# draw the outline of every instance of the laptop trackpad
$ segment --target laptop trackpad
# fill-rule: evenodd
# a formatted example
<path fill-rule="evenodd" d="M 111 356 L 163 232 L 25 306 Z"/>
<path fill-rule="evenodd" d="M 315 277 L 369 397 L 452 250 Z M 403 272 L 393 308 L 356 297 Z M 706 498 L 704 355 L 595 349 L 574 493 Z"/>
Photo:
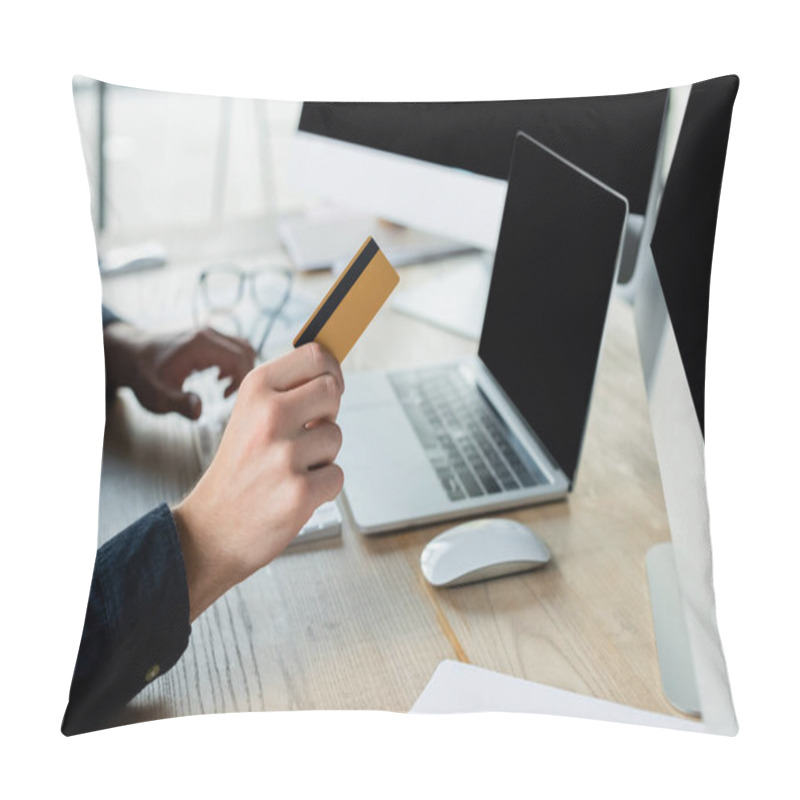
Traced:
<path fill-rule="evenodd" d="M 367 464 L 373 469 L 392 462 L 419 459 L 427 461 L 415 433 L 409 423 L 403 410 L 396 403 L 360 407 L 341 411 L 337 420 L 343 431 L 343 441 L 340 458 L 344 457 L 349 464 Z"/>
<path fill-rule="evenodd" d="M 364 405 L 347 409 L 340 413 L 338 420 L 343 432 L 343 444 L 337 460 L 344 472 L 345 480 L 344 490 L 357 524 L 361 526 L 378 525 L 384 519 L 400 519 L 426 512 L 432 507 L 439 507 L 447 498 L 412 428 L 400 406 L 396 403 Z"/>

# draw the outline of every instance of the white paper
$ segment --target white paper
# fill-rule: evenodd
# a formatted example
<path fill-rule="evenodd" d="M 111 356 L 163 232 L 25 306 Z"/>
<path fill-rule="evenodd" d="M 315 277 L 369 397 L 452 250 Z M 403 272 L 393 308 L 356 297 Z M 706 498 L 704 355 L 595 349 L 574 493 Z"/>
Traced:
<path fill-rule="evenodd" d="M 488 255 L 478 254 L 449 259 L 445 262 L 457 268 L 447 274 L 433 276 L 423 283 L 409 288 L 398 287 L 390 301 L 392 309 L 476 341 L 480 339 L 491 277 L 491 263 L 487 263 Z"/>
<path fill-rule="evenodd" d="M 299 130 L 294 137 L 289 165 L 289 178 L 296 189 L 308 196 L 333 201 L 339 205 L 478 247 L 493 250 L 496 246 L 505 200 L 507 181 L 464 170 L 452 168 Z"/>
<path fill-rule="evenodd" d="M 521 679 L 451 660 L 445 660 L 439 664 L 430 681 L 411 709 L 411 713 L 517 712 L 546 714 L 669 728 L 699 732 L 706 732 L 703 722 L 642 710 Z"/>

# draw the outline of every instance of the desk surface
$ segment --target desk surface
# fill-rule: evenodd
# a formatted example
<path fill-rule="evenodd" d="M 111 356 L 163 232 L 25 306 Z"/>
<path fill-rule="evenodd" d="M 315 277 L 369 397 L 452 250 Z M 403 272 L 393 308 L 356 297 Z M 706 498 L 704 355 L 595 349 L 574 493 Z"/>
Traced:
<path fill-rule="evenodd" d="M 646 580 L 645 553 L 652 544 L 670 539 L 630 308 L 615 299 L 612 303 L 576 487 L 569 500 L 507 513 L 532 526 L 551 548 L 554 561 L 543 570 L 449 590 L 434 590 L 422 579 L 418 559 L 425 543 L 448 526 L 439 525 L 375 537 L 361 537 L 346 525 L 341 539 L 302 546 L 287 552 L 221 598 L 195 622 L 188 649 L 173 669 L 144 690 L 125 712 L 123 721 L 226 711 L 313 709 L 371 709 L 408 711 L 442 659 L 458 659 L 493 670 L 644 709 L 676 714 L 662 696 Z M 101 543 L 160 502 L 175 503 L 189 490 L 200 474 L 189 422 L 172 414 L 161 418 L 142 410 L 124 390 L 109 411 L 103 459 L 99 522 Z M 433 362 L 477 351 L 477 344 L 394 312 L 385 307 L 345 362 L 345 372 L 392 364 L 401 366 Z M 191 298 L 198 266 L 176 265 L 165 270 L 106 279 L 103 300 L 132 321 L 147 324 L 170 321 L 175 327 L 191 324 Z M 405 285 L 429 280 L 442 266 L 403 267 L 400 278 Z M 330 273 L 302 278 L 301 283 L 321 296 L 331 279 Z"/>

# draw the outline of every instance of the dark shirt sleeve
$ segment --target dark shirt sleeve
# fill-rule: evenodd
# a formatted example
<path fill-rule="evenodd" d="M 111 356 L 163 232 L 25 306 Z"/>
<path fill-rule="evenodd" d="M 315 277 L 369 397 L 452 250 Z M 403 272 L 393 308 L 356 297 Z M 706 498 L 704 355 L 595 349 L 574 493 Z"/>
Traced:
<path fill-rule="evenodd" d="M 110 719 L 152 680 L 172 667 L 187 647 L 190 633 L 188 588 L 182 554 L 174 521 L 168 507 L 161 505 L 140 519 L 102 546 L 97 553 L 85 621 L 68 703 L 61 730 L 67 736 L 105 727 Z"/>

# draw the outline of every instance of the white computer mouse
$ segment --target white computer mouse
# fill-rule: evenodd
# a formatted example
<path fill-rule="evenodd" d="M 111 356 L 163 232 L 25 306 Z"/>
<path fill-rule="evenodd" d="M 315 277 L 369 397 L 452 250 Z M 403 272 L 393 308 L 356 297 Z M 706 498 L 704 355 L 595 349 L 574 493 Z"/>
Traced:
<path fill-rule="evenodd" d="M 430 541 L 421 554 L 421 567 L 423 574 L 430 584 L 437 587 L 453 586 L 507 575 L 537 568 L 550 560 L 551 556 L 548 546 L 530 528 L 514 520 L 502 518 L 487 518 L 460 524 L 440 534 Z"/>

